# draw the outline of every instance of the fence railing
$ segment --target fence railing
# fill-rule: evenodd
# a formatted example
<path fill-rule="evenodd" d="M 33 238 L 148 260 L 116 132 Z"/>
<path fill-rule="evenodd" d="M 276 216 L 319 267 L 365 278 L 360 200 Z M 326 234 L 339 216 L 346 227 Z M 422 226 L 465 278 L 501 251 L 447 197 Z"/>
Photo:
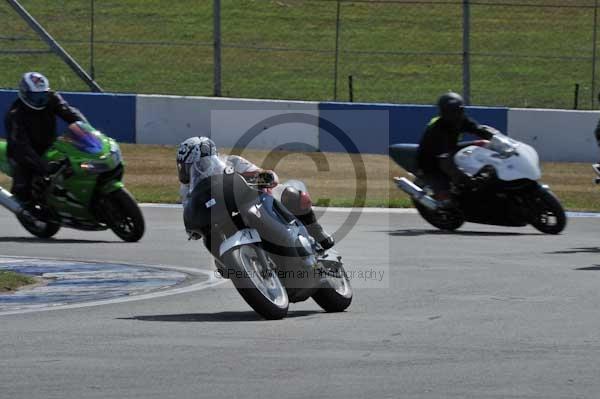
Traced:
<path fill-rule="evenodd" d="M 21 0 L 21 4 L 104 89 L 109 91 L 187 95 L 217 95 L 240 97 L 430 104 L 445 90 L 461 91 L 472 104 L 523 107 L 594 109 L 597 105 L 598 0 L 411 0 L 220 0 L 163 2 L 72 0 L 68 2 Z M 87 90 L 86 86 L 44 44 L 7 4 L 0 4 L 0 87 L 13 88 L 24 70 L 39 69 L 46 73 L 55 87 L 61 90 Z"/>

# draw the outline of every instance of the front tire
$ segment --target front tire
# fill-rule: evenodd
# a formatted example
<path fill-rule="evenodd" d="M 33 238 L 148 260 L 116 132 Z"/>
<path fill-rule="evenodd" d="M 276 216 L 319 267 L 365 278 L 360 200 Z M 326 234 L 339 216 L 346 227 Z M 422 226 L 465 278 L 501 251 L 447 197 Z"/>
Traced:
<path fill-rule="evenodd" d="M 353 296 L 353 291 L 349 279 L 344 269 L 341 265 L 334 270 L 329 270 L 325 267 L 325 286 L 321 288 L 312 296 L 316 303 L 324 310 L 331 313 L 336 312 L 343 312 L 350 306 Z"/>
<path fill-rule="evenodd" d="M 255 244 L 248 244 L 232 249 L 223 255 L 223 263 L 227 266 L 226 278 L 230 278 L 243 299 L 262 317 L 269 320 L 276 320 L 284 318 L 287 314 L 289 305 L 289 299 L 285 288 L 280 280 L 262 248 Z"/>
<path fill-rule="evenodd" d="M 107 224 L 110 228 L 118 237 L 127 242 L 136 242 L 140 240 L 145 231 L 145 224 L 143 216 L 137 203 L 131 194 L 126 189 L 122 188 L 108 194 L 102 201 L 103 208 L 102 210 Z"/>
<path fill-rule="evenodd" d="M 565 212 L 559 200 L 554 193 L 549 190 L 540 187 L 530 196 L 531 222 L 530 220 L 531 225 L 541 232 L 547 234 L 559 234 L 566 227 L 566 217 Z"/>
<path fill-rule="evenodd" d="M 428 223 L 441 230 L 448 231 L 453 231 L 461 227 L 465 220 L 462 212 L 458 209 L 445 209 L 431 210 L 413 199 L 413 204 L 420 214 Z"/>

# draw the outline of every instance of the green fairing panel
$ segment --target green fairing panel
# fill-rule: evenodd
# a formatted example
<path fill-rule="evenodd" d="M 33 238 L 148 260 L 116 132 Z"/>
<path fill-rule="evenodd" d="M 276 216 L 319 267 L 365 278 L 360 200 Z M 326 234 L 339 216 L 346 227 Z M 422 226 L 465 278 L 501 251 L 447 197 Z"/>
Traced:
<path fill-rule="evenodd" d="M 86 170 L 81 167 L 82 163 L 89 163 L 98 162 L 104 164 L 110 169 L 114 169 L 118 164 L 110 155 L 111 140 L 104 136 L 102 139 L 102 150 L 97 154 L 92 154 L 80 151 L 76 148 L 67 140 L 62 137 L 57 140 L 45 156 L 48 161 L 58 161 L 64 159 L 66 155 L 70 160 L 73 173 L 68 179 L 61 179 L 60 185 L 87 207 L 91 204 L 93 194 L 95 193 L 97 181 L 97 174 Z M 121 181 L 112 181 L 102 187 L 98 187 L 98 190 L 103 193 L 114 191 L 119 188 L 124 187 Z M 60 208 L 66 205 L 62 203 L 54 204 Z"/>
<path fill-rule="evenodd" d="M 6 140 L 0 140 L 0 171 L 10 176 L 12 175 L 12 171 L 10 165 L 8 161 L 7 152 L 7 144 Z"/>

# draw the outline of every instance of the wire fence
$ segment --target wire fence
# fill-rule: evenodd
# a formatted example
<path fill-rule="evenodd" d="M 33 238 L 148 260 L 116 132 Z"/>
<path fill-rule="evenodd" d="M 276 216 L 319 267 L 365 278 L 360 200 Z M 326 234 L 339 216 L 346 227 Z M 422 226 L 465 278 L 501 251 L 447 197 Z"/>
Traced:
<path fill-rule="evenodd" d="M 598 106 L 597 58 L 598 0 L 514 0 L 510 1 L 460 0 L 219 0 L 179 0 L 175 2 L 131 0 L 116 1 L 80 0 L 59 1 L 24 0 L 19 1 L 106 91 L 186 95 L 214 95 L 216 90 L 223 96 L 262 98 L 430 104 L 444 91 L 453 90 L 464 93 L 472 104 L 523 107 L 593 109 Z M 86 86 L 4 2 L 0 7 L 0 87 L 14 87 L 25 70 L 39 70 L 47 74 L 58 90 L 88 90 Z M 220 13 L 214 13 L 214 3 L 220 3 Z"/>

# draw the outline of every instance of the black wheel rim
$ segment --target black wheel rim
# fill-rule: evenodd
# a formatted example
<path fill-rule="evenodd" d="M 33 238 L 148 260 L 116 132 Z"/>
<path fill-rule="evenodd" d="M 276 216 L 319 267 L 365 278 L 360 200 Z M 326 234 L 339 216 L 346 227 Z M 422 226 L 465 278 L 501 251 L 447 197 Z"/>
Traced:
<path fill-rule="evenodd" d="M 129 237 L 135 234 L 136 228 L 136 223 L 133 217 L 128 215 L 123 214 L 120 209 L 109 202 L 107 202 L 108 212 L 105 214 L 110 222 L 110 226 L 122 237 Z"/>
<path fill-rule="evenodd" d="M 131 217 L 127 216 L 128 217 L 120 218 L 117 224 L 118 229 L 125 235 L 131 235 L 135 230 L 135 223 Z"/>
<path fill-rule="evenodd" d="M 537 222 L 541 225 L 551 227 L 555 226 L 559 224 L 559 216 L 556 210 L 549 204 L 541 198 L 536 198 L 536 205 L 539 210 L 537 214 Z"/>

